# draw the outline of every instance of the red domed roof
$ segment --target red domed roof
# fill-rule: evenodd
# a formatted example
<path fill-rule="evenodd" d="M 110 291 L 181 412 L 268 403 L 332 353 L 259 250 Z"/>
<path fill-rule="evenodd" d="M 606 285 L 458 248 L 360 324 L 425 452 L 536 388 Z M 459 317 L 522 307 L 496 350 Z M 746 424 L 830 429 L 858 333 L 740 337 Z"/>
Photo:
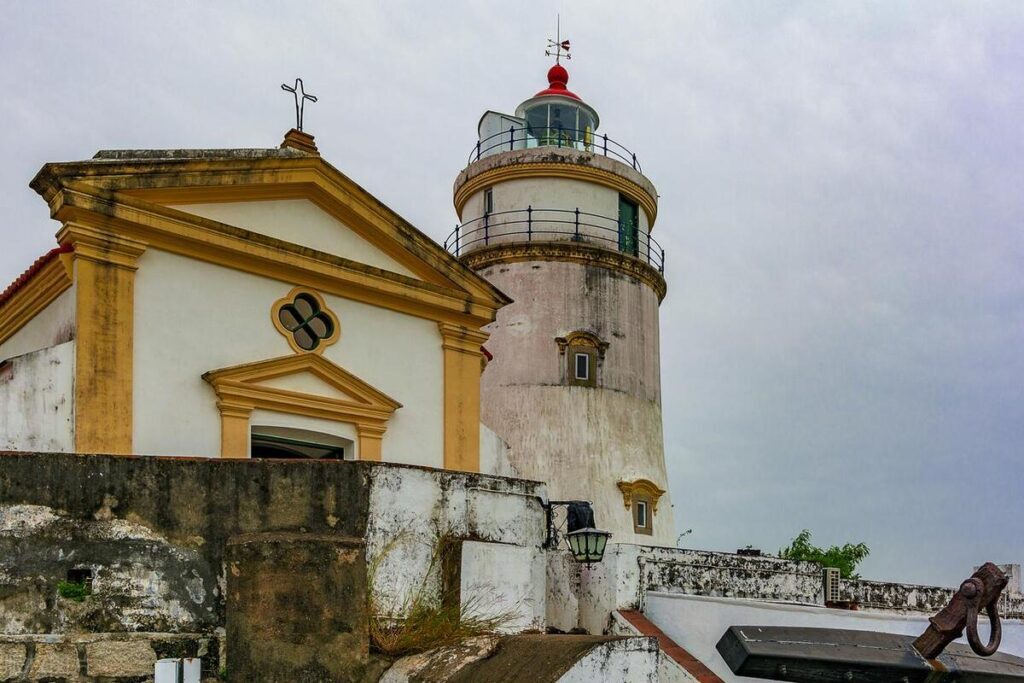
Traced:
<path fill-rule="evenodd" d="M 537 93 L 535 97 L 551 95 L 556 95 L 570 97 L 582 101 L 580 97 L 566 88 L 569 77 L 567 70 L 557 62 L 548 72 L 549 87 Z"/>

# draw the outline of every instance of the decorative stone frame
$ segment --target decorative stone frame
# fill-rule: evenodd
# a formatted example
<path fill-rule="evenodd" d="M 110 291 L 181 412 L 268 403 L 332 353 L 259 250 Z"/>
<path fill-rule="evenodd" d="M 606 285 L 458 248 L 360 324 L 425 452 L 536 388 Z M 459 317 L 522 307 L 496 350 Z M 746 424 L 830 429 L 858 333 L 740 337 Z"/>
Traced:
<path fill-rule="evenodd" d="M 250 417 L 254 408 L 326 419 L 353 424 L 357 430 L 359 460 L 382 460 L 381 445 L 388 421 L 401 404 L 323 357 L 312 353 L 304 353 L 206 372 L 203 377 L 213 388 L 218 398 L 217 406 L 222 417 L 221 458 L 249 458 Z M 309 372 L 350 398 L 316 395 L 268 386 L 262 383 L 270 379 Z"/>
<path fill-rule="evenodd" d="M 563 383 L 574 386 L 596 387 L 600 385 L 600 371 L 603 365 L 605 354 L 609 344 L 592 333 L 584 331 L 574 331 L 563 337 L 558 337 L 554 339 L 558 347 L 561 360 L 560 364 L 564 374 Z M 590 376 L 585 380 L 577 379 L 575 372 L 575 358 L 577 353 L 586 353 L 590 358 Z"/>
<path fill-rule="evenodd" d="M 623 495 L 625 507 L 632 514 L 634 533 L 650 535 L 653 533 L 653 519 L 657 512 L 658 502 L 660 498 L 666 491 L 657 486 L 654 482 L 646 479 L 638 479 L 630 481 L 621 481 L 616 484 Z M 646 527 L 638 527 L 637 522 L 637 509 L 636 502 L 647 502 L 648 511 Z"/>
<path fill-rule="evenodd" d="M 271 309 L 271 318 L 276 330 L 284 336 L 292 350 L 298 353 L 309 353 L 322 354 L 325 348 L 338 341 L 341 331 L 338 318 L 327 306 L 322 296 L 316 291 L 302 287 L 295 287 L 285 296 L 275 301 Z M 287 329 L 280 320 L 280 311 L 283 306 L 293 303 L 299 295 L 305 295 L 317 302 L 320 312 L 330 319 L 333 329 L 331 336 L 320 339 L 316 347 L 312 349 L 305 349 L 299 346 L 296 341 L 292 330 Z"/>

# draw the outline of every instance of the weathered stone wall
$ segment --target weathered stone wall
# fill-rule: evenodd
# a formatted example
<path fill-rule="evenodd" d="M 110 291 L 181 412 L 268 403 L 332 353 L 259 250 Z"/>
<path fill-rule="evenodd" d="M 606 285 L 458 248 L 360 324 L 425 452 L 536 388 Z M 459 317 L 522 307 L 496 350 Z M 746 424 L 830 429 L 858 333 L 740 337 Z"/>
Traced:
<path fill-rule="evenodd" d="M 866 580 L 840 580 L 840 599 L 856 604 L 860 609 L 894 612 L 918 612 L 933 614 L 945 607 L 953 596 L 955 588 L 951 588 Z M 1002 593 L 999 604 L 1000 614 L 1010 618 L 1024 618 L 1024 595 L 1009 588 Z"/>
<path fill-rule="evenodd" d="M 356 541 L 367 548 L 356 563 L 372 582 L 357 595 L 352 609 L 365 611 L 365 594 L 372 589 L 378 604 L 401 606 L 409 592 L 425 585 L 432 596 L 440 593 L 440 573 L 435 553 L 442 539 L 471 540 L 475 551 L 470 566 L 494 564 L 487 555 L 513 556 L 523 573 L 538 565 L 544 539 L 543 485 L 528 481 L 368 462 L 271 461 L 58 454 L 0 453 L 0 634 L 0 661 L 24 675 L 55 657 L 70 669 L 72 648 L 77 654 L 80 673 L 67 681 L 93 681 L 89 653 L 126 652 L 129 646 L 89 644 L 131 642 L 139 657 L 144 649 L 150 677 L 154 656 L 203 656 L 204 677 L 215 677 L 231 656 L 222 656 L 228 608 L 227 546 L 254 536 Z M 58 584 L 83 571 L 92 573 L 91 594 L 81 600 L 62 596 Z M 544 595 L 535 604 L 523 605 L 522 627 L 543 627 Z M 109 659 L 103 681 L 146 681 L 126 663 L 117 674 L 110 667 Z M 161 649 L 162 642 L 186 642 L 172 654 Z M 265 584 L 250 584 L 248 593 L 260 596 Z M 494 589 L 510 596 L 518 595 L 498 582 Z"/>

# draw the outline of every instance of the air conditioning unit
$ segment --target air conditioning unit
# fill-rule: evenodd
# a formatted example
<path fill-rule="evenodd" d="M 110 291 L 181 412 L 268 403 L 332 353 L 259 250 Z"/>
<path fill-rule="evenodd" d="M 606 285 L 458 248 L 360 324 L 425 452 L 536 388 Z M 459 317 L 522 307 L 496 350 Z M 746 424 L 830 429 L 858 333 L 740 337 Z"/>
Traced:
<path fill-rule="evenodd" d="M 186 658 L 184 659 L 162 659 L 155 662 L 154 683 L 201 683 L 201 660 L 197 658 Z"/>
<path fill-rule="evenodd" d="M 823 570 L 823 576 L 824 598 L 826 604 L 838 602 L 841 600 L 840 591 L 840 580 L 841 576 L 840 569 L 833 567 L 825 567 Z"/>

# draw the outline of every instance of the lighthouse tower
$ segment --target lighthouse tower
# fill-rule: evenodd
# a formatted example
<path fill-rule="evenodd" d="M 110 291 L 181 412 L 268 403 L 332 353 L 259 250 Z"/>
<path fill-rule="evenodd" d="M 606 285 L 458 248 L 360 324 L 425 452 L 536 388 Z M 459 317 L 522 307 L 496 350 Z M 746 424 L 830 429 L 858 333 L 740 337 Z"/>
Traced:
<path fill-rule="evenodd" d="M 485 348 L 491 358 L 482 377 L 481 413 L 483 422 L 511 445 L 510 458 L 521 476 L 547 482 L 552 499 L 591 500 L 598 526 L 613 532 L 612 542 L 674 546 L 675 534 L 664 459 L 659 360 L 659 305 L 666 293 L 664 253 L 651 234 L 657 217 L 657 191 L 642 171 L 637 155 L 599 129 L 599 113 L 568 88 L 569 73 L 557 60 L 548 73 L 548 86 L 518 106 L 513 116 L 488 110 L 480 119 L 477 142 L 454 186 L 454 202 L 460 223 L 446 243 L 447 248 L 515 301 L 499 311 Z"/>

